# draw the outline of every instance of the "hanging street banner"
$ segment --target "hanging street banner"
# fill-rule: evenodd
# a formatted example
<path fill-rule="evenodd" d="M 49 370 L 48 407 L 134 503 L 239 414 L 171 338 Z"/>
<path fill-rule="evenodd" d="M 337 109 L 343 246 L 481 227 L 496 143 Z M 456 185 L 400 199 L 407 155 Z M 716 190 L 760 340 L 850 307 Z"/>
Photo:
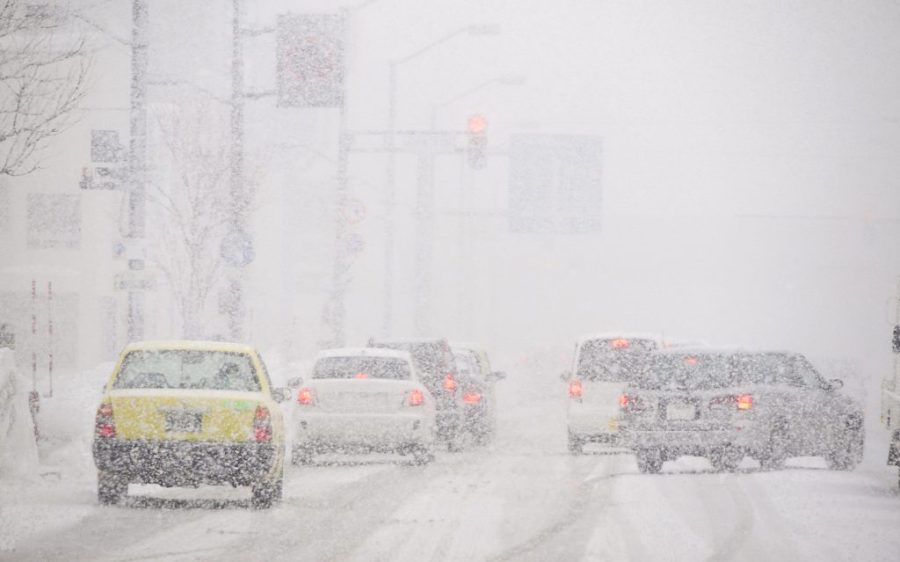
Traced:
<path fill-rule="evenodd" d="M 314 14 L 300 15 L 279 15 L 277 22 L 277 90 L 279 107 L 304 107 L 335 108 L 342 106 L 344 87 L 344 54 L 345 21 L 340 15 Z"/>

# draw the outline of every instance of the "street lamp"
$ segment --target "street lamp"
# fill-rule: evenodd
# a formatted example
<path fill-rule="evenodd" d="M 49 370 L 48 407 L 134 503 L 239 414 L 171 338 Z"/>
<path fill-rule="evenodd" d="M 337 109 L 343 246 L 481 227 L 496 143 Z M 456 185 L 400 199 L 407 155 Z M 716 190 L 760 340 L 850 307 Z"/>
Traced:
<path fill-rule="evenodd" d="M 388 162 L 385 201 L 387 211 L 385 219 L 384 292 L 384 311 L 382 331 L 385 336 L 391 336 L 393 320 L 393 273 L 394 251 L 394 225 L 393 214 L 396 176 L 395 143 L 396 116 L 397 72 L 398 67 L 459 36 L 466 35 L 473 37 L 497 36 L 501 31 L 497 24 L 477 24 L 462 27 L 444 36 L 401 58 L 391 60 L 389 64 L 389 96 L 387 141 L 388 149 Z"/>

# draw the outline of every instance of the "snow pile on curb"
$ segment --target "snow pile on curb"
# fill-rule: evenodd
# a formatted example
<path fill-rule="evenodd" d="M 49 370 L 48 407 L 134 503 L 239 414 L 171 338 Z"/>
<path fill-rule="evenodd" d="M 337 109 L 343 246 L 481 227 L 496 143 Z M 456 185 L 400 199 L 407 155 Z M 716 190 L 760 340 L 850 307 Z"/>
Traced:
<path fill-rule="evenodd" d="M 36 475 L 38 467 L 38 451 L 34 436 L 34 428 L 28 406 L 28 397 L 26 389 L 16 371 L 13 352 L 7 349 L 0 349 L 0 479 L 5 480 L 13 478 L 27 479 Z"/>

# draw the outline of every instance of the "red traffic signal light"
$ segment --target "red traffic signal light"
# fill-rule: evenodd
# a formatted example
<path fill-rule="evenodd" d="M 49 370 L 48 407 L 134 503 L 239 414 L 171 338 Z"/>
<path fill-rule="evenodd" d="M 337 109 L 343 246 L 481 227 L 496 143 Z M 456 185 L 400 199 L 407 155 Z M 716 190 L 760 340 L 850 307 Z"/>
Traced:
<path fill-rule="evenodd" d="M 467 124 L 467 129 L 469 133 L 476 134 L 485 134 L 487 127 L 487 121 L 485 117 L 481 115 L 474 115 L 469 118 Z"/>
<path fill-rule="evenodd" d="M 466 152 L 470 169 L 478 170 L 485 169 L 487 162 L 487 141 L 486 137 L 487 121 L 485 117 L 481 115 L 472 115 L 467 122 L 468 144 Z"/>

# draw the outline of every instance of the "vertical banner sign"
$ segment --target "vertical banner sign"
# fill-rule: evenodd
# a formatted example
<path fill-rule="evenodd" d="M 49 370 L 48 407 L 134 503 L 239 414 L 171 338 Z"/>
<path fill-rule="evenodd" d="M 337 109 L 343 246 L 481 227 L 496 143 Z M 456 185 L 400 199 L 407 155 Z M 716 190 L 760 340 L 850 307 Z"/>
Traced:
<path fill-rule="evenodd" d="M 278 107 L 311 107 L 334 108 L 342 106 L 344 87 L 344 20 L 340 15 L 317 14 L 313 15 L 282 15 L 277 18 L 277 54 Z"/>
<path fill-rule="evenodd" d="M 599 137 L 582 135 L 555 135 L 521 134 L 512 136 L 510 142 L 509 198 L 509 227 L 511 232 L 526 233 L 590 234 L 600 232 L 602 203 L 601 178 L 601 142 Z"/>

